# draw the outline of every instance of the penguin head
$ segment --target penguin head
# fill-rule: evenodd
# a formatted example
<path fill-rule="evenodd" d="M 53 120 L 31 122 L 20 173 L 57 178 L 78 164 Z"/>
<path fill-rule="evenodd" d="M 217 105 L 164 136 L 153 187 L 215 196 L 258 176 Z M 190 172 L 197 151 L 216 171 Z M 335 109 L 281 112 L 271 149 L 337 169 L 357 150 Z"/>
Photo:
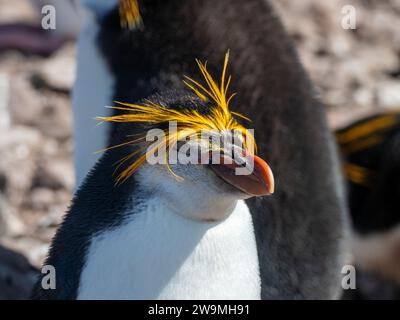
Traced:
<path fill-rule="evenodd" d="M 271 195 L 274 190 L 274 181 L 272 171 L 264 160 L 255 155 L 256 144 L 252 132 L 237 122 L 234 115 L 248 119 L 241 115 L 229 110 L 229 103 L 234 94 L 227 98 L 227 92 L 231 77 L 226 80 L 225 75 L 229 56 L 227 52 L 220 83 L 217 83 L 207 70 L 206 64 L 196 61 L 207 84 L 203 85 L 186 76 L 184 82 L 191 91 L 177 91 L 161 92 L 135 104 L 117 102 L 115 109 L 122 113 L 109 117 L 100 117 L 99 120 L 123 123 L 118 126 L 118 143 L 108 149 L 124 147 L 129 151 L 119 162 L 117 168 L 117 184 L 123 183 L 133 175 L 141 187 L 149 190 L 165 201 L 166 205 L 176 212 L 198 220 L 221 220 L 231 211 L 237 200 L 257 196 Z M 133 138 L 124 141 L 128 136 Z"/>

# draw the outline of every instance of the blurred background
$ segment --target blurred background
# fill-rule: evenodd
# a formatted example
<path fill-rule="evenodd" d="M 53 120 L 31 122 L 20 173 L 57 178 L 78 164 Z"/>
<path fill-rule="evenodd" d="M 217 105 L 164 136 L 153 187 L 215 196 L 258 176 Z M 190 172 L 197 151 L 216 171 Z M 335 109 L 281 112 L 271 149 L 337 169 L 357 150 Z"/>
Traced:
<path fill-rule="evenodd" d="M 27 298 L 36 270 L 42 263 L 55 230 L 70 202 L 74 187 L 72 121 L 70 96 L 75 76 L 75 43 L 79 30 L 81 15 L 78 7 L 69 6 L 67 1 L 0 0 L 0 278 L 18 288 L 16 298 Z M 272 0 L 296 44 L 300 58 L 315 84 L 318 96 L 325 104 L 331 129 L 335 130 L 373 113 L 400 109 L 400 0 L 356 0 L 350 1 L 332 0 L 328 1 L 314 0 Z M 57 30 L 50 32 L 40 30 L 42 16 L 41 9 L 44 4 L 56 2 L 57 14 Z M 351 4 L 356 8 L 356 30 L 342 29 L 342 6 Z M 394 255 L 399 263 L 392 267 L 400 273 L 400 238 Z M 22 30 L 26 30 L 24 40 L 15 41 L 15 36 L 20 36 Z M 7 297 L 6 289 L 0 286 L 0 298 Z M 392 284 L 397 282 L 392 278 L 385 279 Z"/>

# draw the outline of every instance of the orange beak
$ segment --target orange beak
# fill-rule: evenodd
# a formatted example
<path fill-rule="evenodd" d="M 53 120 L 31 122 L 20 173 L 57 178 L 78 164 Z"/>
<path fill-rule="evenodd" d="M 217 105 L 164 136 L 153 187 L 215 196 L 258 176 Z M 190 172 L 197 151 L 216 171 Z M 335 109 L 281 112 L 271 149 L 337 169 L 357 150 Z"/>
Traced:
<path fill-rule="evenodd" d="M 253 167 L 251 171 L 248 169 L 235 163 L 229 164 L 224 163 L 224 156 L 221 157 L 220 164 L 210 164 L 210 168 L 222 179 L 236 188 L 252 196 L 258 196 L 271 195 L 274 191 L 274 179 L 272 171 L 266 162 L 258 156 L 247 155 L 247 160 L 253 162 Z M 248 171 L 244 174 L 237 174 L 237 167 Z"/>

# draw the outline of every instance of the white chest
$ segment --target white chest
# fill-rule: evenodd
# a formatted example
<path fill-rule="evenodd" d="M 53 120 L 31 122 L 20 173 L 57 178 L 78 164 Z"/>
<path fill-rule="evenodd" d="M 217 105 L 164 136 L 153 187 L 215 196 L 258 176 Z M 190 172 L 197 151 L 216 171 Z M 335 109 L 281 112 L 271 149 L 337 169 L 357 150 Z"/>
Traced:
<path fill-rule="evenodd" d="M 189 220 L 167 211 L 154 200 L 121 227 L 99 235 L 93 239 L 87 257 L 86 264 L 81 275 L 78 299 L 260 299 L 261 287 L 257 252 L 251 216 L 245 202 L 239 200 L 233 212 L 225 221 L 217 223 L 206 223 Z"/>

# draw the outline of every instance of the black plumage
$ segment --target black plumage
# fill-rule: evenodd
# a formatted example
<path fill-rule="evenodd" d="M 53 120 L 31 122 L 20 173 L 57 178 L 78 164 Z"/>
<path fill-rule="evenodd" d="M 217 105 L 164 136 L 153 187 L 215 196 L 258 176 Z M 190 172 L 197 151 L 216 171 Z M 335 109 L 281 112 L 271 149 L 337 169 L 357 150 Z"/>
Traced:
<path fill-rule="evenodd" d="M 389 234 L 399 227 L 400 219 L 400 111 L 379 113 L 361 119 L 335 132 L 341 149 L 344 170 L 347 176 L 347 195 L 352 223 L 353 231 L 362 237 L 358 240 L 366 242 L 369 236 L 378 236 L 380 240 L 371 247 L 371 256 L 372 266 L 357 266 L 357 290 L 349 290 L 344 293 L 344 299 L 400 299 L 400 288 L 391 271 L 396 268 L 396 243 L 390 239 Z M 375 250 L 386 253 L 374 259 Z M 375 264 L 376 259 L 380 259 L 378 271 Z M 378 242 L 381 247 L 377 246 Z"/>
<path fill-rule="evenodd" d="M 348 197 L 350 212 L 355 230 L 363 235 L 373 232 L 386 231 L 400 223 L 400 204 L 398 200 L 400 196 L 400 112 L 377 114 L 364 118 L 345 127 L 336 132 L 338 142 L 341 148 L 344 166 L 348 179 Z M 358 168 L 361 181 L 353 175 L 352 166 L 355 166 L 355 175 Z"/>

